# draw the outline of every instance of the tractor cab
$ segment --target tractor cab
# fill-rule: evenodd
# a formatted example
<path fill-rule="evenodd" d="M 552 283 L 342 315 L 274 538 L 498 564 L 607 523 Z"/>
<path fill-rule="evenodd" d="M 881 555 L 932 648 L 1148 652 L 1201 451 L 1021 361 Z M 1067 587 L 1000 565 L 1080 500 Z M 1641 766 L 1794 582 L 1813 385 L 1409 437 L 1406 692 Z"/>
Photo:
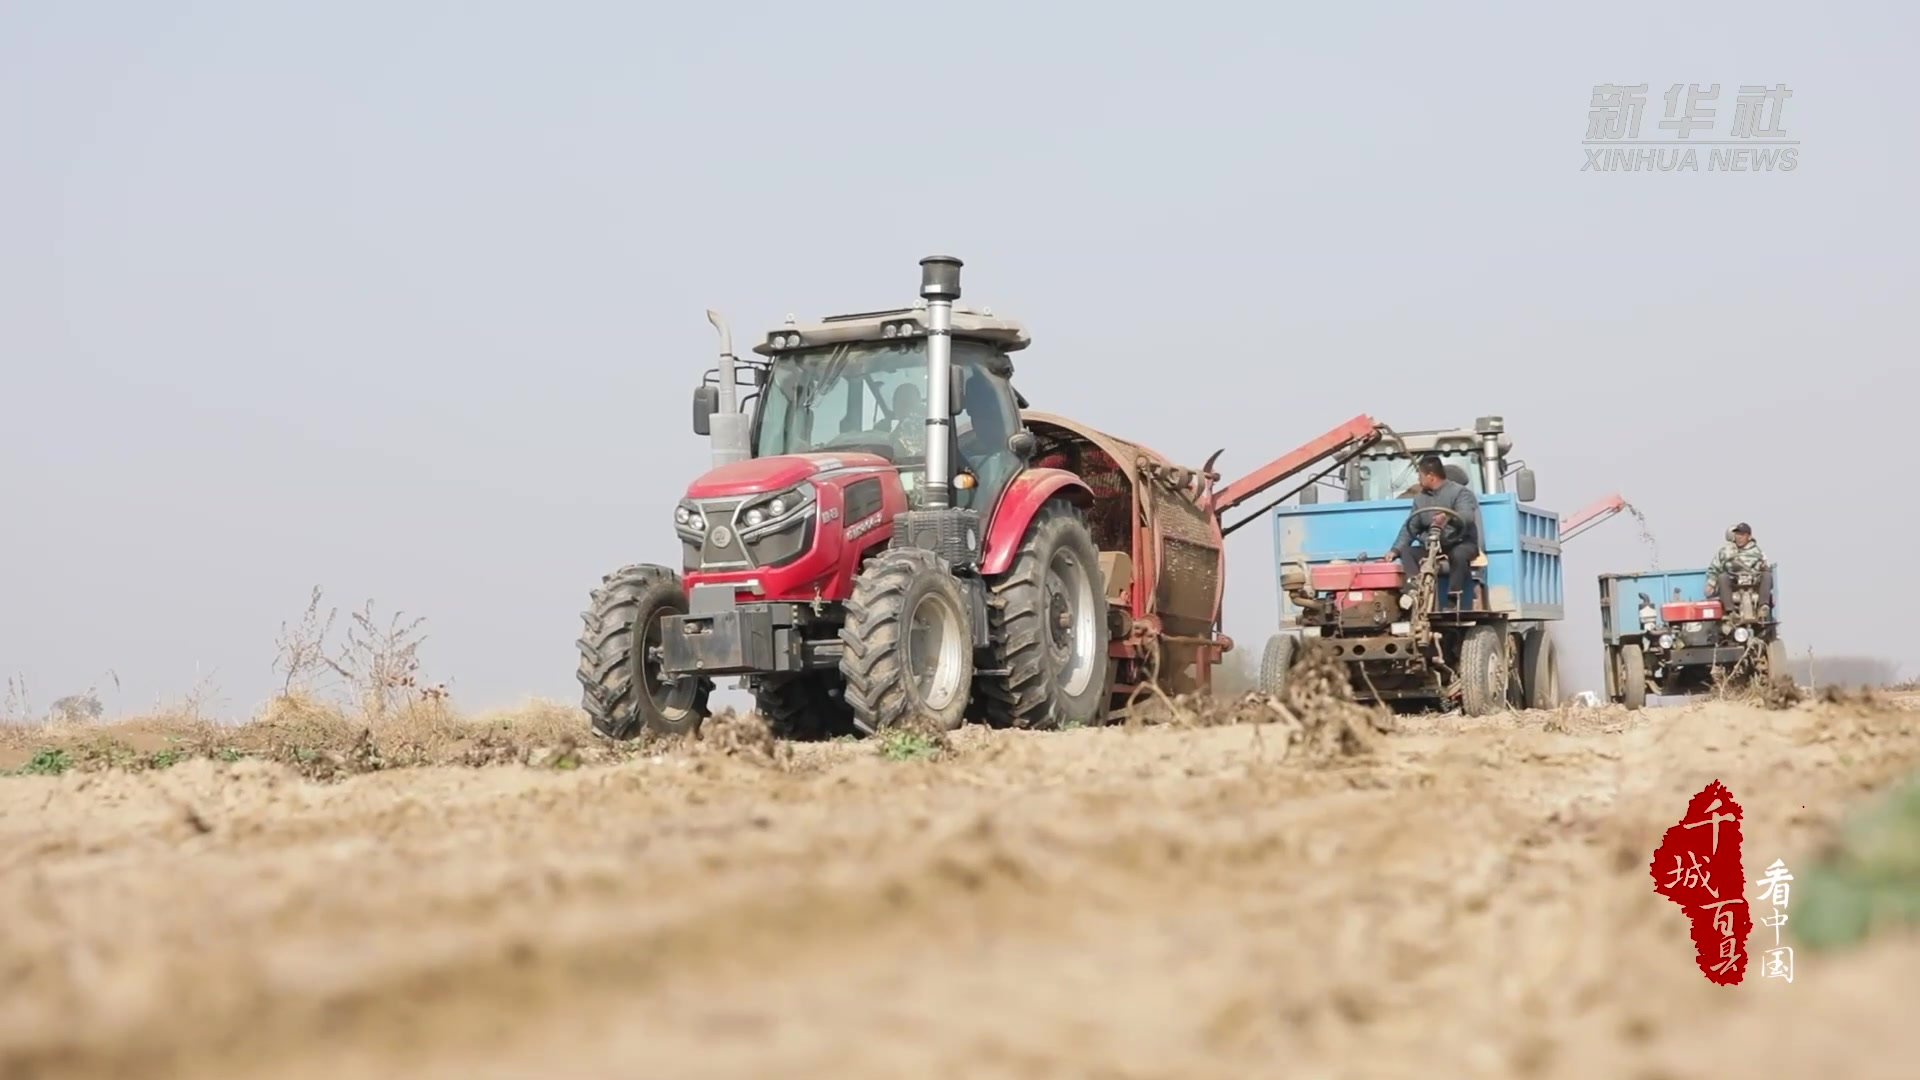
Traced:
<path fill-rule="evenodd" d="M 754 351 L 767 357 L 767 372 L 750 427 L 752 455 L 871 453 L 887 460 L 898 471 L 911 505 L 919 506 L 927 462 L 928 342 L 925 307 L 831 318 L 806 327 L 790 325 L 772 332 Z M 948 398 L 951 416 L 949 458 L 953 468 L 953 505 L 989 515 L 1003 489 L 1021 464 L 1009 441 L 1021 427 L 1009 353 L 1030 343 L 1018 324 L 961 308 L 954 309 Z"/>
<path fill-rule="evenodd" d="M 833 316 L 802 326 L 790 318 L 752 351 L 765 359 L 743 361 L 747 377 L 741 385 L 753 391 L 744 406 L 737 457 L 764 459 L 796 455 L 856 458 L 871 454 L 893 468 L 910 508 L 922 506 L 928 460 L 926 445 L 930 322 L 923 300 L 911 308 Z M 951 505 L 990 517 L 1001 493 L 1023 464 L 1013 437 L 1021 431 L 1020 397 L 1011 384 L 1011 355 L 1031 342 L 1019 323 L 956 305 L 953 309 L 947 399 L 951 416 L 946 461 L 951 472 Z M 694 429 L 698 435 L 715 434 L 717 462 L 722 424 L 717 368 L 695 392 Z"/>
<path fill-rule="evenodd" d="M 1520 463 L 1507 464 L 1506 456 L 1513 446 L 1501 417 L 1482 417 L 1473 428 L 1392 433 L 1347 464 L 1344 476 L 1347 502 L 1395 500 L 1409 498 L 1417 491 L 1417 463 L 1428 454 L 1439 458 L 1451 478 L 1483 497 L 1514 491 L 1520 501 L 1529 502 L 1535 497 L 1533 472 Z M 1316 501 L 1303 492 L 1303 503 Z"/>

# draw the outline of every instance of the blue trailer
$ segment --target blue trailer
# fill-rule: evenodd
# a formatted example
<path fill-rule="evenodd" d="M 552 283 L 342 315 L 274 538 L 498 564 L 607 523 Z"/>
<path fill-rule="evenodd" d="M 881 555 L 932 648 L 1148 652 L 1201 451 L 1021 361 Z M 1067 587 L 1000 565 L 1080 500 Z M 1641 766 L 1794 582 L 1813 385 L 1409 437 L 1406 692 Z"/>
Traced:
<path fill-rule="evenodd" d="M 1779 568 L 1771 566 L 1771 598 L 1749 595 L 1758 583 L 1740 578 L 1732 582 L 1733 596 L 1708 598 L 1706 568 L 1603 574 L 1598 578 L 1608 699 L 1638 710 L 1649 695 L 1684 696 L 1711 690 L 1717 681 L 1790 680 L 1786 647 L 1779 636 Z"/>
<path fill-rule="evenodd" d="M 1546 625 L 1564 618 L 1560 516 L 1531 505 L 1535 481 L 1530 469 L 1505 466 L 1504 455 L 1512 446 L 1499 417 L 1486 417 L 1469 430 L 1401 433 L 1375 443 L 1344 463 L 1344 502 L 1320 504 L 1314 487 L 1303 490 L 1300 505 L 1277 508 L 1274 523 L 1282 615 L 1280 632 L 1268 641 L 1261 669 L 1261 685 L 1271 693 L 1281 690 L 1305 639 L 1321 639 L 1348 668 L 1356 696 L 1403 710 L 1457 706 L 1473 716 L 1513 707 L 1550 707 L 1560 702 L 1557 656 Z M 1460 608 L 1447 591 L 1445 555 L 1430 550 L 1412 581 L 1399 564 L 1381 561 L 1412 513 L 1410 491 L 1418 459 L 1431 453 L 1440 458 L 1452 477 L 1477 493 L 1482 554 L 1474 560 L 1470 603 Z"/>

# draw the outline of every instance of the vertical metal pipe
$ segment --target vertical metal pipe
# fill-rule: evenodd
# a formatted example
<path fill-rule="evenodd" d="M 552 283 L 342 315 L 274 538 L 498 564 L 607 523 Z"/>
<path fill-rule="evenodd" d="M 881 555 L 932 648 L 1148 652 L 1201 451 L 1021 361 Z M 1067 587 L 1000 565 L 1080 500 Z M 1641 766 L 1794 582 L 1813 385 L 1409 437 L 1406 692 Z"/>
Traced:
<path fill-rule="evenodd" d="M 1474 426 L 1482 439 L 1482 467 L 1484 492 L 1490 494 L 1502 491 L 1504 466 L 1500 444 L 1501 435 L 1504 430 L 1504 423 L 1501 417 L 1488 416 L 1479 418 Z"/>
<path fill-rule="evenodd" d="M 748 418 L 739 413 L 735 372 L 736 359 L 732 351 L 730 331 L 724 319 L 716 312 L 709 309 L 706 316 L 722 338 L 717 371 L 717 409 L 710 426 L 710 446 L 713 467 L 717 467 L 747 459 L 750 455 Z"/>
<path fill-rule="evenodd" d="M 921 294 L 928 303 L 927 387 L 925 508 L 944 509 L 952 505 L 949 451 L 952 411 L 950 395 L 952 303 L 960 296 L 959 273 L 962 264 L 959 259 L 945 256 L 931 256 L 921 260 L 922 274 Z"/>

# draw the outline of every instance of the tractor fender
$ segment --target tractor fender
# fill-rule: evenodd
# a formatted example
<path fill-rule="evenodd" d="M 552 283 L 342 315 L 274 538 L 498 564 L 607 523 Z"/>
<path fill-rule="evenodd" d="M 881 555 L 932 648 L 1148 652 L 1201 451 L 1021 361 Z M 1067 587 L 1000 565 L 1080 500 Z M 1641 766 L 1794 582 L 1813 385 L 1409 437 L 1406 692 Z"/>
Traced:
<path fill-rule="evenodd" d="M 987 577 L 1004 573 L 1011 565 L 1031 521 L 1045 503 L 1056 497 L 1065 497 L 1077 506 L 1085 507 L 1092 504 L 1092 489 L 1076 474 L 1062 469 L 1039 468 L 1024 470 L 1011 481 L 999 501 L 988 527 L 980 572 Z"/>

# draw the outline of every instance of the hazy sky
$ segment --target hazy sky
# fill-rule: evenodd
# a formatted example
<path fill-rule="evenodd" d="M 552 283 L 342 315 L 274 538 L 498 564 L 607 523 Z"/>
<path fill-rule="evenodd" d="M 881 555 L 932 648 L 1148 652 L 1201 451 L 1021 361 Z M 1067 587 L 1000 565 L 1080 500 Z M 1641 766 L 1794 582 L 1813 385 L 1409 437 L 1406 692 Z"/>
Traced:
<path fill-rule="evenodd" d="M 1218 446 L 1229 477 L 1362 410 L 1403 429 L 1451 426 L 1499 412 L 1540 480 L 1540 505 L 1565 513 L 1616 489 L 1646 510 L 1667 565 L 1704 563 L 1736 518 L 1782 563 L 1782 612 L 1792 648 L 1913 660 L 1915 503 L 1896 466 L 1912 456 L 1917 263 L 1914 60 L 1920 24 L 1911 4 L 1170 5 L 1162 8 L 872 4 L 92 3 L 3 0 L 0 30 L 0 673 L 25 675 L 39 708 L 115 669 L 112 711 L 143 709 L 210 674 L 234 713 L 270 692 L 274 632 L 318 583 L 343 607 L 367 599 L 428 617 L 427 667 L 470 706 L 576 695 L 573 643 L 588 588 L 621 562 L 678 560 L 669 511 L 708 453 L 688 427 L 690 389 L 715 352 L 704 308 L 717 307 L 747 341 L 781 320 L 911 301 L 923 254 L 963 257 L 967 300 L 1025 320 L 1034 336 L 1015 378 L 1030 399 L 1197 465 Z M 1589 98 L 1596 82 L 1649 82 L 1642 137 L 1655 137 L 1670 83 L 1719 83 L 1722 132 L 1741 83 L 1788 84 L 1783 126 L 1802 143 L 1796 171 L 1581 172 Z M 1597 685 L 1596 573 L 1647 563 L 1633 524 L 1621 518 L 1569 546 L 1567 687 Z M 1232 541 L 1226 630 L 1256 651 L 1277 617 L 1269 527 L 1253 526 Z"/>

